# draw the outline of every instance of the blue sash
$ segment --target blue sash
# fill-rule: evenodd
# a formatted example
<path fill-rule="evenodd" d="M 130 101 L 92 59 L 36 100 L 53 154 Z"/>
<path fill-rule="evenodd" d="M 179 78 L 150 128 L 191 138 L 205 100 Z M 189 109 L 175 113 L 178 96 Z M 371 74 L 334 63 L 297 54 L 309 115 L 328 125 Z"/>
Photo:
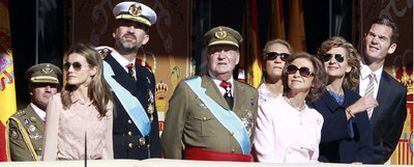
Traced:
<path fill-rule="evenodd" d="M 233 135 L 241 147 L 243 154 L 249 154 L 251 150 L 251 146 L 250 141 L 247 130 L 244 125 L 236 114 L 231 110 L 226 109 L 221 106 L 207 95 L 205 93 L 206 89 L 201 87 L 201 80 L 200 76 L 195 78 L 191 79 L 185 81 L 192 90 L 200 99 L 207 107 L 209 110 L 217 119 L 229 132 L 234 133 Z"/>
<path fill-rule="evenodd" d="M 126 111 L 143 136 L 147 136 L 149 134 L 151 127 L 150 121 L 144 109 L 138 99 L 134 96 L 126 89 L 121 85 L 113 78 L 111 77 L 115 75 L 111 67 L 107 62 L 103 61 L 103 69 L 104 77 L 110 86 L 111 86 L 112 90 L 115 94 Z"/>

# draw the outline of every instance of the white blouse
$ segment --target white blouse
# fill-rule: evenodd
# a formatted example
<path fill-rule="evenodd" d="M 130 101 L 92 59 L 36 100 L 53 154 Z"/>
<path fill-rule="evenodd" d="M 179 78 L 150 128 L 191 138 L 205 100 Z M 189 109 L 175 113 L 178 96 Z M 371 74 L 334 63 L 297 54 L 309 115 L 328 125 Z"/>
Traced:
<path fill-rule="evenodd" d="M 302 163 L 317 162 L 319 154 L 319 145 L 321 134 L 321 130 L 323 123 L 323 118 L 321 114 L 314 109 L 312 109 L 305 105 L 305 110 L 299 111 L 294 108 L 280 95 L 274 99 L 268 100 L 259 104 L 257 123 L 256 132 L 254 138 L 254 146 L 256 150 L 257 156 L 259 162 L 288 163 Z"/>

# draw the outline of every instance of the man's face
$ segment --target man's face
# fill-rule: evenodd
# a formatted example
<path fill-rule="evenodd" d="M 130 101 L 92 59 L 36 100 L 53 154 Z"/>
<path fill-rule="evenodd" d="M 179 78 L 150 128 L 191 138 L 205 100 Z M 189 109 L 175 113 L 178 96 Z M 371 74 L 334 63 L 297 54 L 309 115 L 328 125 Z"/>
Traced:
<path fill-rule="evenodd" d="M 118 26 L 113 34 L 114 39 L 115 37 L 116 46 L 126 52 L 134 52 L 138 50 L 141 46 L 146 44 L 148 42 L 149 38 L 149 37 L 144 30 L 144 26 L 138 23 L 132 21 L 124 20 L 119 20 L 118 22 Z"/>
<path fill-rule="evenodd" d="M 46 111 L 47 106 L 51 97 L 55 94 L 56 94 L 58 90 L 58 86 L 57 84 L 47 83 L 33 83 L 32 88 L 30 92 L 31 97 L 31 101 L 42 110 Z"/>
<path fill-rule="evenodd" d="M 385 25 L 377 24 L 373 24 L 367 34 L 365 34 L 364 43 L 364 48 L 365 46 L 364 53 L 365 51 L 364 57 L 365 55 L 366 60 L 370 62 L 383 61 L 388 54 L 392 54 L 395 50 L 397 46 L 395 43 L 391 43 L 392 32 L 392 28 L 389 27 Z"/>
<path fill-rule="evenodd" d="M 209 69 L 216 77 L 223 76 L 232 76 L 233 71 L 235 67 L 239 62 L 239 52 L 237 47 L 232 45 L 214 45 L 209 47 L 208 53 Z"/>

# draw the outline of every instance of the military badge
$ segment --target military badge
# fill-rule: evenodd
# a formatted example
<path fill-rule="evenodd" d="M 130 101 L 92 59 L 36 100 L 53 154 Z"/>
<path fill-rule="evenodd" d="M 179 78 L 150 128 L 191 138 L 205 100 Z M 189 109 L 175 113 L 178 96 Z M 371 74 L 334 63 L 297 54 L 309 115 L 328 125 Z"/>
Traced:
<path fill-rule="evenodd" d="M 24 125 L 28 125 L 29 124 L 29 120 L 28 119 L 24 119 L 23 122 Z"/>
<path fill-rule="evenodd" d="M 53 70 L 50 66 L 49 64 L 47 65 L 46 66 L 46 67 L 41 70 L 42 72 L 43 73 L 47 75 L 53 72 Z"/>
<path fill-rule="evenodd" d="M 219 39 L 225 39 L 227 36 L 227 32 L 220 28 L 219 31 L 215 32 L 214 36 Z"/>
<path fill-rule="evenodd" d="M 16 139 L 20 136 L 19 135 L 16 128 L 11 128 L 10 131 L 10 135 L 12 139 Z"/>
<path fill-rule="evenodd" d="M 36 128 L 34 125 L 30 125 L 28 129 L 30 133 L 31 132 L 33 132 L 37 129 Z"/>
<path fill-rule="evenodd" d="M 128 11 L 130 15 L 131 14 L 133 16 L 137 16 L 141 15 L 142 11 L 142 10 L 141 6 L 137 3 L 134 3 L 134 4 L 130 6 Z"/>

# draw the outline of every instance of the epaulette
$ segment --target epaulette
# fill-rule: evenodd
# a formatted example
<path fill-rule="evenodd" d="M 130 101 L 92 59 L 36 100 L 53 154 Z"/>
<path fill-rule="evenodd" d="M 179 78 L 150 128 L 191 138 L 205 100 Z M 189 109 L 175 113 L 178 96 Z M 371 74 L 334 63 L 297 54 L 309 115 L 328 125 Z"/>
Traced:
<path fill-rule="evenodd" d="M 20 117 L 26 114 L 26 111 L 24 110 L 20 110 L 18 111 L 11 116 L 18 118 L 16 117 Z"/>
<path fill-rule="evenodd" d="M 102 60 L 103 59 L 112 52 L 111 51 L 109 48 L 105 47 L 98 47 L 96 48 L 98 52 L 101 56 Z"/>

